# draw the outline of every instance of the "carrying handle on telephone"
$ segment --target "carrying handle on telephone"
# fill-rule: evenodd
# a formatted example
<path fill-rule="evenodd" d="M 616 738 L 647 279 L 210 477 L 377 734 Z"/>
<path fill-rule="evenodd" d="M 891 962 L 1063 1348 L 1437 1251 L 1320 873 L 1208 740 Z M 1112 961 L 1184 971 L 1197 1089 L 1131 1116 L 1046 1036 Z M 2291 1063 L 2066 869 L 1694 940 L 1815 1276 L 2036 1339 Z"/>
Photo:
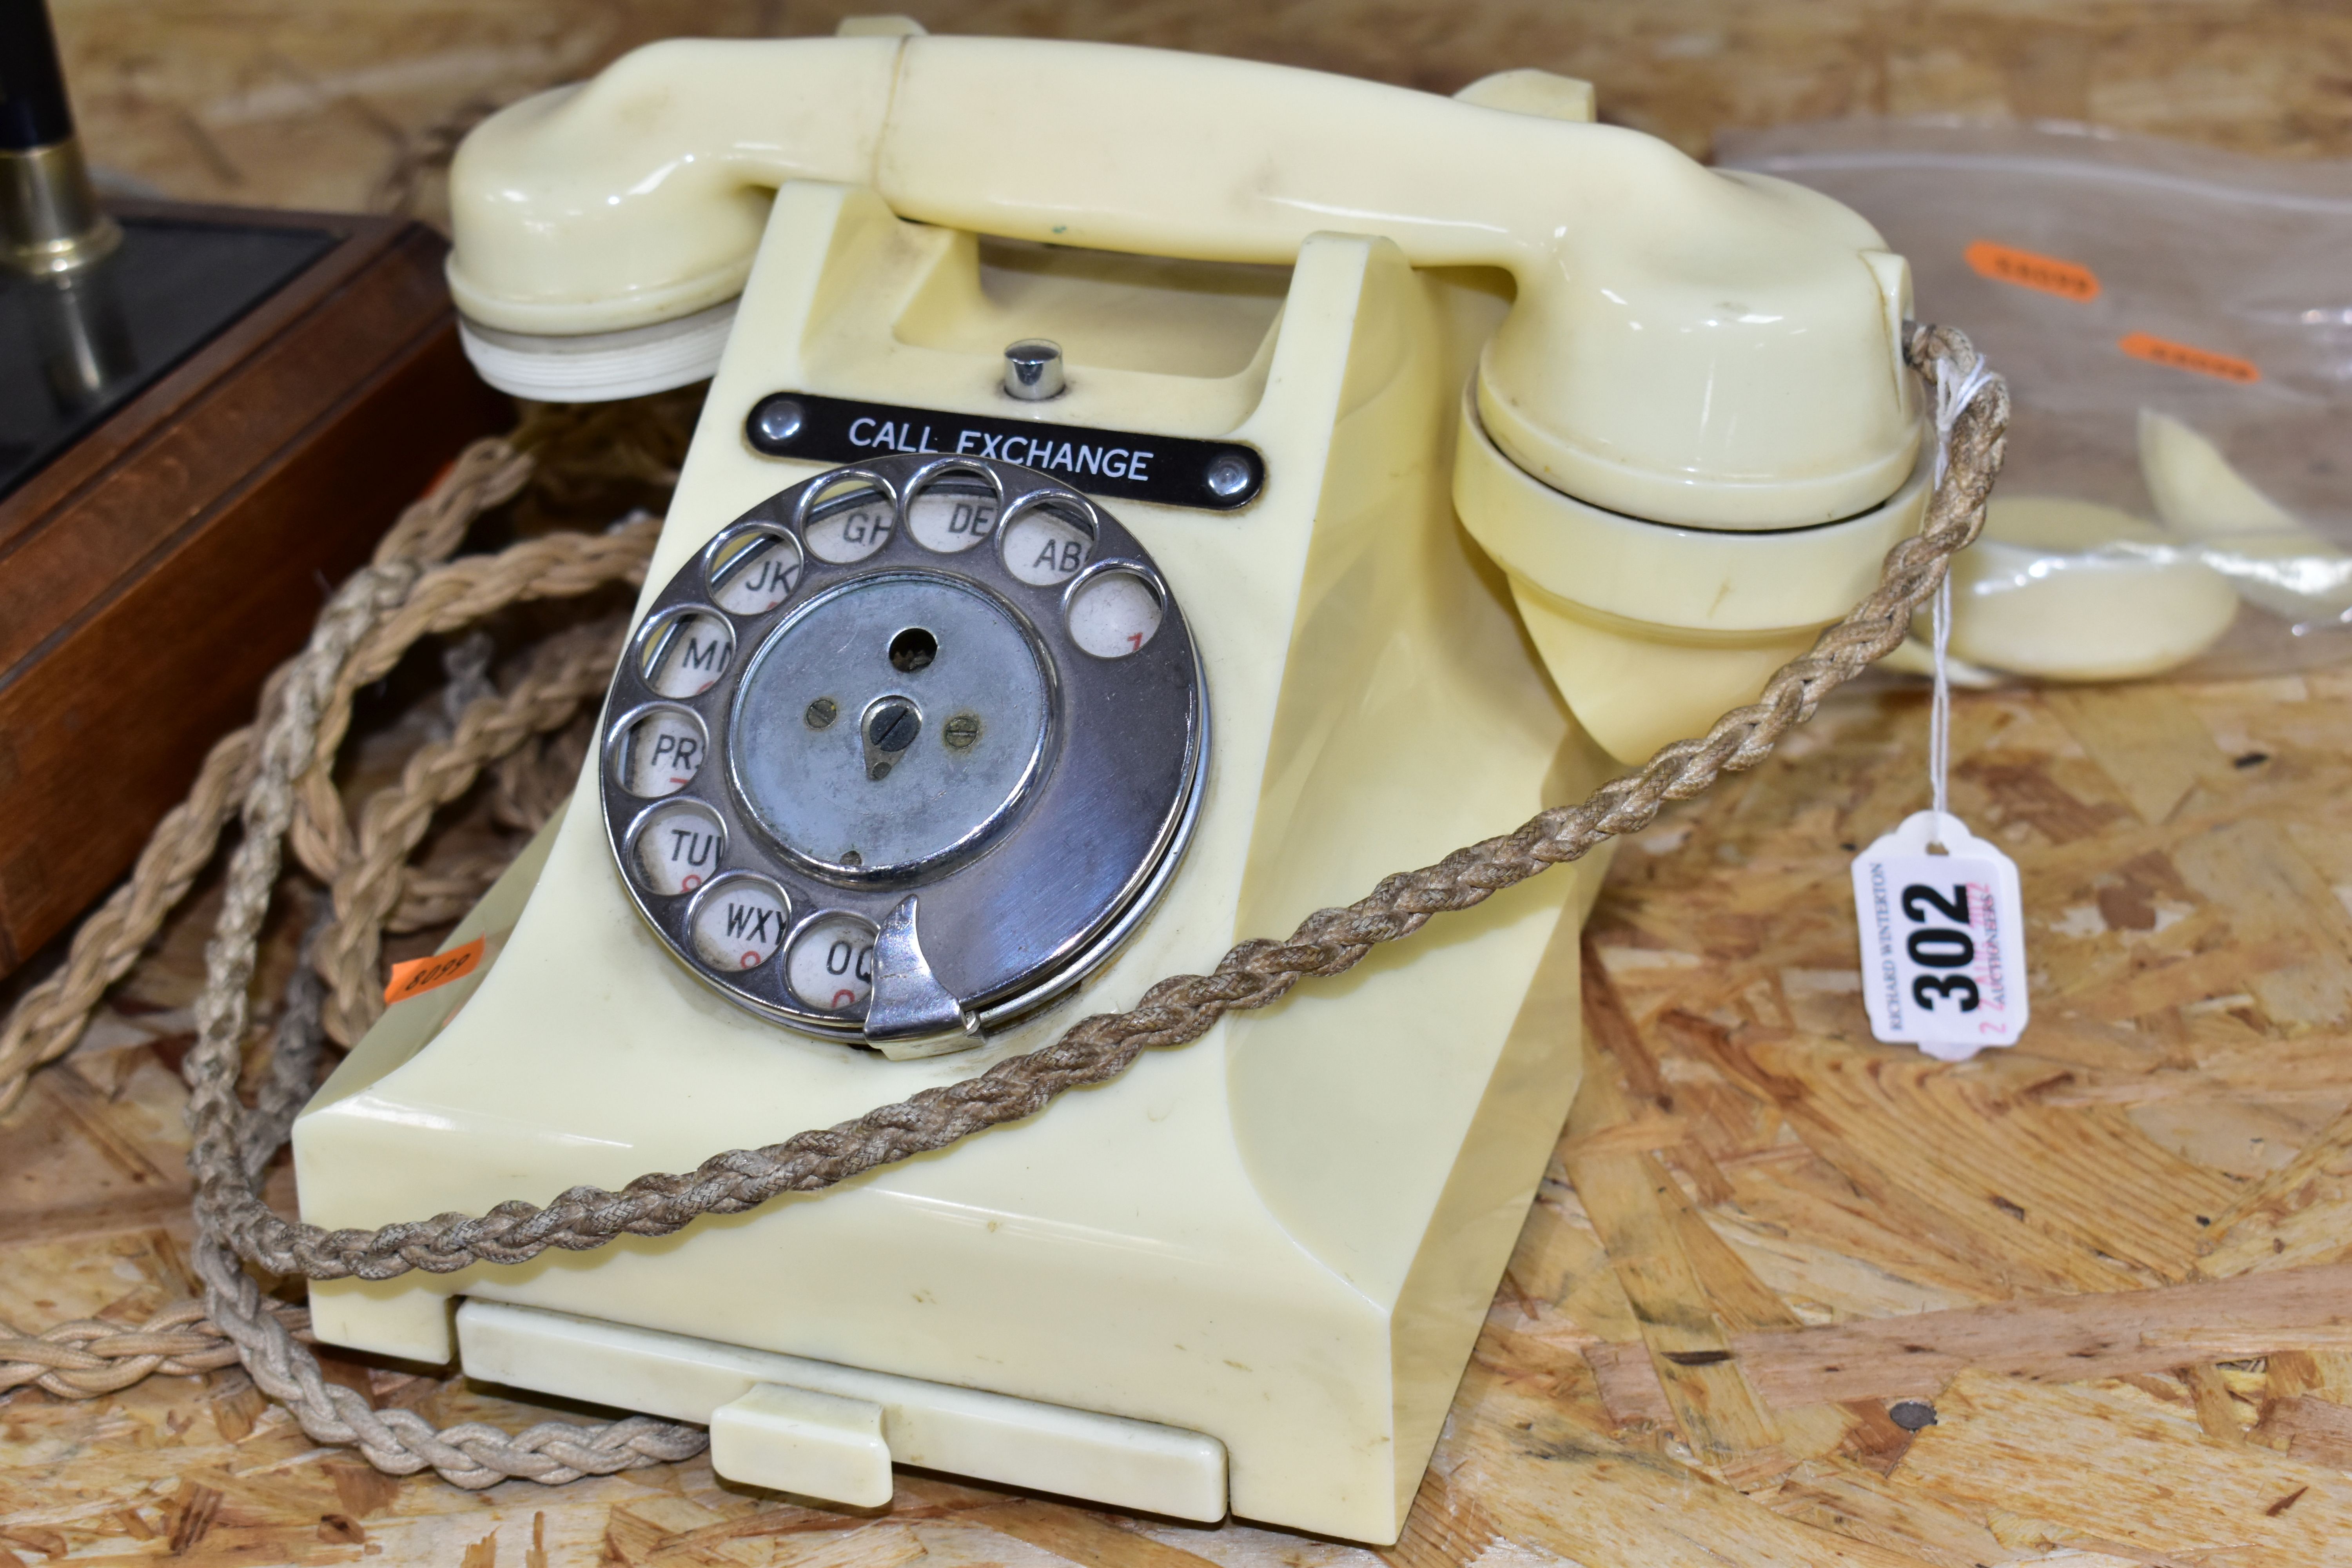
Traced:
<path fill-rule="evenodd" d="M 1013 238 L 1197 259 L 1288 263 L 1309 234 L 1334 231 L 1390 237 L 1416 267 L 1502 267 L 1517 279 L 1517 300 L 1477 370 L 1477 411 L 1497 445 L 1537 479 L 1596 504 L 1653 521 L 1732 529 L 1802 527 L 1862 512 L 1895 490 L 1910 472 L 1920 439 L 1916 399 L 1899 358 L 1908 275 L 1870 226 L 1831 199 L 1761 175 L 1716 174 L 1649 136 L 1263 63 L 1090 43 L 919 37 L 658 43 L 625 57 L 590 83 L 529 99 L 486 121 L 463 145 L 452 173 L 452 289 L 470 321 L 509 333 L 569 336 L 636 329 L 719 305 L 741 289 L 776 186 L 793 179 L 871 186 L 900 217 Z"/>

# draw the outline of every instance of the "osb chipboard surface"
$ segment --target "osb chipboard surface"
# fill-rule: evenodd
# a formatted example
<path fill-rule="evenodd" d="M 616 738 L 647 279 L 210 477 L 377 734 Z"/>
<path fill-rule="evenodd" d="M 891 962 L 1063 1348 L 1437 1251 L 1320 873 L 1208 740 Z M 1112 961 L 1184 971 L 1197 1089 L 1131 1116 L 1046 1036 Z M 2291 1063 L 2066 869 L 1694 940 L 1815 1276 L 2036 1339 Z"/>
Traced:
<path fill-rule="evenodd" d="M 1115 0 L 52 0 L 86 137 L 96 163 L 189 199 L 444 215 L 439 175 L 458 136 L 487 111 L 532 91 L 586 75 L 626 48 L 661 37 L 825 34 L 843 15 L 901 10 L 940 32 L 1066 37 L 1185 48 L 1312 67 L 1447 92 L 1497 69 L 1538 67 L 1596 81 L 1603 117 L 1660 134 L 1701 155 L 1717 131 L 1859 113 L 1985 115 L 2066 120 L 2278 155 L 2352 157 L 2352 7 L 2307 0 L 1208 0 L 1145 4 Z"/>
<path fill-rule="evenodd" d="M 2351 1531 L 2352 1276 L 2352 673 L 2259 682 L 1962 696 L 1955 709 L 1954 807 L 2018 858 L 2028 900 L 2035 1020 L 2020 1047 L 1953 1067 L 1868 1040 L 1845 874 L 1850 854 L 1921 799 L 1925 703 L 1893 683 L 1838 695 L 1767 764 L 1671 813 L 1622 850 L 1586 943 L 1591 1069 L 1469 1370 L 1396 1563 L 1628 1564 L 2330 1563 Z M 1235 1523 L 1206 1531 L 908 1474 L 888 1511 L 831 1511 L 719 1481 L 702 1461 L 544 1490 L 520 1482 L 470 1495 L 427 1478 L 394 1481 L 307 1440 L 236 1372 L 151 1383 L 80 1405 L 23 1391 L 0 1405 L 0 1563 L 46 1561 L 742 1563 L 1368 1564 L 1375 1553 Z M 177 1062 L 208 909 L 181 919 L 83 1045 L 0 1124 L 0 1319 L 23 1327 L 93 1312 L 130 1321 L 187 1291 Z M 549 1413 L 423 1369 L 336 1360 L 335 1375 L 383 1402 L 519 1427 Z M 1891 1397 L 1930 1397 L 1941 1422 L 1915 1437 L 1887 1417 Z"/>
<path fill-rule="evenodd" d="M 2029 907 L 2036 1020 L 2021 1049 L 1951 1068 L 1867 1041 L 1844 879 L 1850 851 L 1923 803 L 1923 703 L 1895 687 L 1841 696 L 1764 767 L 1674 813 L 1621 854 L 1587 943 L 1594 1068 L 1503 1284 L 1395 1563 L 1526 1565 L 2316 1564 L 2345 1561 L 2352 1433 L 2352 676 L 1965 697 L 1957 705 L 1955 806 L 2020 859 Z M 2352 13 L 2340 6 L 2210 0 L 2147 5 L 1721 0 L 1622 5 L 904 3 L 937 29 L 1111 38 L 1286 60 L 1448 90 L 1488 70 L 1531 64 L 1598 80 L 1605 112 L 1702 152 L 1715 129 L 1863 110 L 2050 115 L 2289 155 L 2352 155 Z M 816 1509 L 717 1481 L 703 1462 L 547 1489 L 393 1480 L 307 1440 L 236 1373 L 150 1383 L 83 1405 L 22 1392 L 0 1403 L 0 1568 L 53 1562 L 748 1564 L 1367 1564 L 1375 1553 L 1236 1524 L 1202 1531 L 912 1475 L 877 1515 Z M 182 4 L 57 0 L 83 121 L 98 161 L 187 197 L 434 211 L 447 147 L 486 110 L 667 33 L 822 33 L 848 6 L 668 0 Z M 81 1047 L 0 1124 L 0 1320 L 26 1329 L 90 1312 L 129 1321 L 188 1291 L 178 1063 L 209 909 L 182 918 Z M 550 1413 L 419 1369 L 333 1361 L 332 1374 L 383 1403 L 520 1427 Z M 1928 1394 L 1941 1421 L 1915 1438 L 1887 1419 L 1886 1399 Z"/>

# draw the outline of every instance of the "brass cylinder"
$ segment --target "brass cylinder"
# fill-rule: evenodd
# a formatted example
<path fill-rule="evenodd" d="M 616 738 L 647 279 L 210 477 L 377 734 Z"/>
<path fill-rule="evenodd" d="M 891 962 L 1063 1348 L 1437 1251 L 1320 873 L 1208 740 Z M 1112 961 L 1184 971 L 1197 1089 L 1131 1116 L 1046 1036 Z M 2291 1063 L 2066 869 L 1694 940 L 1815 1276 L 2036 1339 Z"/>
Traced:
<path fill-rule="evenodd" d="M 77 137 L 72 137 L 25 150 L 0 150 L 0 265 L 22 274 L 52 277 L 78 272 L 112 252 L 121 240 L 121 228 L 100 209 Z"/>

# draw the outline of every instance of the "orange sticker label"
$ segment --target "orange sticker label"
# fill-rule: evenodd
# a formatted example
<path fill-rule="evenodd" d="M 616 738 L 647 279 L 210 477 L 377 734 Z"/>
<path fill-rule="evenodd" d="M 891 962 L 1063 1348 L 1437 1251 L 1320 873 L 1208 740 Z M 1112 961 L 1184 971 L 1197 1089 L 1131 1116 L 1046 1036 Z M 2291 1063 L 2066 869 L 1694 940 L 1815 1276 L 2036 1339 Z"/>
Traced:
<path fill-rule="evenodd" d="M 2097 298 L 2102 289 L 2095 273 L 2077 263 L 2041 255 L 1981 238 L 1970 244 L 1963 252 L 1965 261 L 1982 277 L 2084 302 Z"/>
<path fill-rule="evenodd" d="M 2241 384 L 2252 384 L 2262 379 L 2258 367 L 2246 360 L 2198 348 L 2136 331 L 2119 340 L 2117 346 L 2125 353 L 2145 361 Z"/>
<path fill-rule="evenodd" d="M 486 938 L 480 936 L 455 949 L 393 965 L 383 998 L 388 1005 L 414 998 L 438 987 L 466 978 L 478 969 L 486 950 Z"/>

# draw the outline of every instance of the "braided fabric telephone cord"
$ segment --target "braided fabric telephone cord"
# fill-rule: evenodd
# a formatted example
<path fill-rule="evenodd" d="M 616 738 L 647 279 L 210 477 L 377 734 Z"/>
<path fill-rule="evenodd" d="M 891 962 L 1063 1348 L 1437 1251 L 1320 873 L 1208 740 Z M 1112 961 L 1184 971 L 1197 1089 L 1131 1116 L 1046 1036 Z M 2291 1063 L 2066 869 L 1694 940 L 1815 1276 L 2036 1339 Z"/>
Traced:
<path fill-rule="evenodd" d="M 331 861 L 337 918 L 320 937 L 321 970 L 345 975 L 362 950 L 372 978 L 375 949 L 350 928 L 381 921 L 399 894 L 396 870 L 436 805 L 456 797 L 481 769 L 488 737 L 540 729 L 582 683 L 579 648 L 527 703 L 522 691 L 473 703 L 453 742 L 414 757 L 397 799 L 362 811 L 362 857 L 322 780 L 356 686 L 391 668 L 371 639 L 387 623 L 442 624 L 409 605 L 464 598 L 431 584 L 468 563 L 428 569 L 416 554 L 385 551 L 335 594 L 304 652 L 273 679 L 257 732 L 239 732 L 251 761 L 224 769 L 243 777 L 243 837 L 231 860 L 197 1012 L 198 1042 L 186 1059 L 205 1324 L 173 1320 L 176 1333 L 208 1328 L 229 1340 L 261 1390 L 288 1405 L 316 1441 L 356 1444 L 377 1467 L 400 1474 L 430 1467 L 463 1487 L 519 1476 L 552 1482 L 688 1455 L 703 1446 L 701 1432 L 639 1417 L 601 1426 L 546 1423 L 513 1437 L 478 1424 L 436 1432 L 411 1411 L 373 1411 L 360 1394 L 331 1383 L 240 1261 L 313 1279 L 389 1279 L 414 1268 L 447 1273 L 478 1262 L 520 1263 L 550 1247 L 589 1250 L 623 1235 L 669 1235 L 702 1215 L 741 1213 L 785 1192 L 811 1192 L 1035 1113 L 1068 1089 L 1113 1079 L 1147 1048 L 1195 1040 L 1228 1012 L 1269 1005 L 1304 976 L 1342 973 L 1372 949 L 1653 821 L 1666 802 L 1696 796 L 1725 772 L 1751 768 L 1829 692 L 1902 642 L 1914 611 L 1938 590 L 1953 554 L 1975 540 L 2001 458 L 2010 401 L 1998 377 L 1958 413 L 1921 531 L 1889 552 L 1876 589 L 1769 681 L 1758 701 L 1723 715 L 1704 737 L 1675 742 L 1578 805 L 1547 809 L 1511 833 L 1458 850 L 1433 866 L 1390 876 L 1356 904 L 1313 913 L 1286 939 L 1242 942 L 1208 974 L 1164 978 L 1128 1012 L 1084 1018 L 1051 1044 L 965 1079 L 761 1149 L 722 1152 L 690 1173 L 642 1175 L 617 1193 L 575 1186 L 542 1207 L 514 1200 L 477 1217 L 453 1213 L 374 1230 L 328 1231 L 279 1218 L 259 1198 L 259 1174 L 307 1090 L 317 1045 L 318 972 L 299 973 L 274 1043 L 278 1061 L 253 1112 L 238 1101 L 236 1083 L 258 934 L 289 828 L 307 807 L 310 854 Z M 28 1381 L 80 1384 L 54 1367 L 65 1347 L 20 1356 L 21 1349 L 76 1331 L 75 1353 L 100 1360 L 89 1325 L 65 1325 L 37 1341 L 0 1339 L 0 1388 Z M 1910 326 L 1905 358 L 1924 377 L 1964 378 L 1979 367 L 1973 346 L 1955 330 Z M 0 1039 L 0 1070 L 18 1040 L 15 1018 Z M 66 1002 L 82 997 L 47 999 L 50 1043 Z"/>

